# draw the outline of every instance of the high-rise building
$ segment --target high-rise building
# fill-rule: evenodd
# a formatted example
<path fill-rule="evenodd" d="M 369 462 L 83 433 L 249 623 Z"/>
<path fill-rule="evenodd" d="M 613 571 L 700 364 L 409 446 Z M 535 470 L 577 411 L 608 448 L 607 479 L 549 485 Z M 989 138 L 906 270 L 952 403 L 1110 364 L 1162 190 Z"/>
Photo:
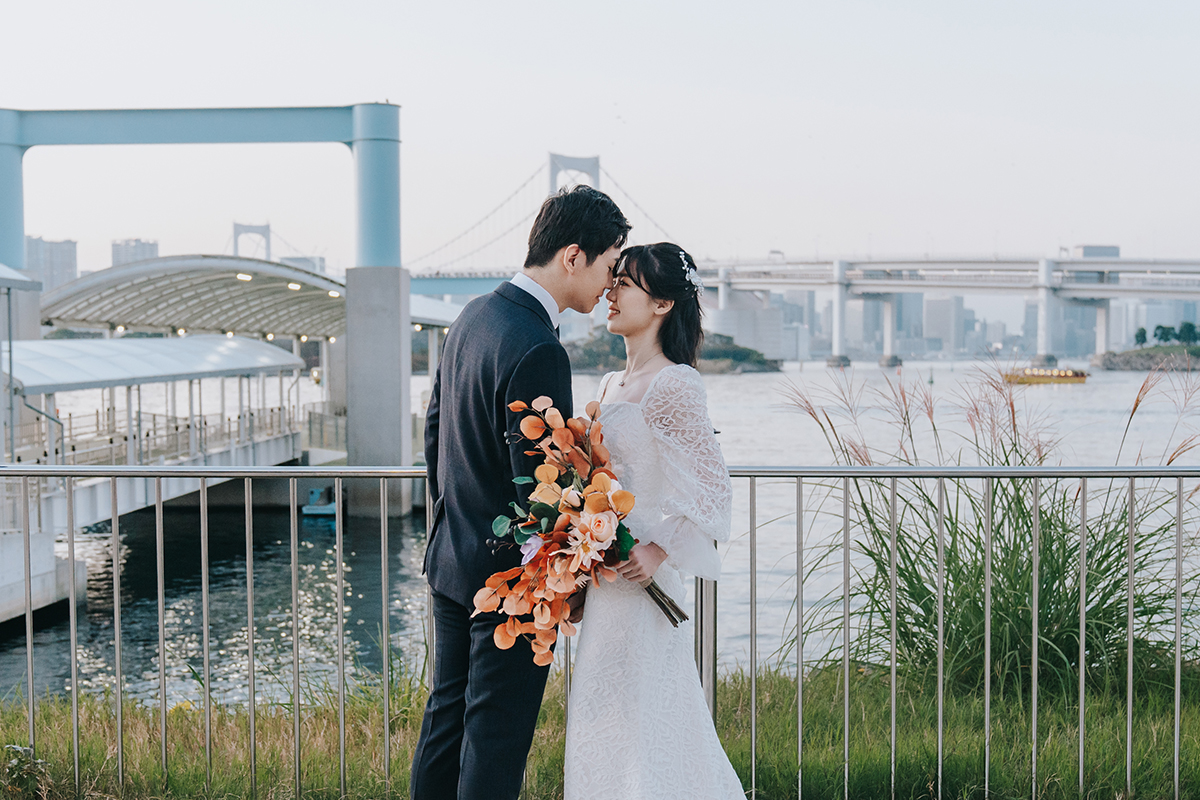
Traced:
<path fill-rule="evenodd" d="M 280 263 L 291 266 L 322 274 L 326 273 L 326 262 L 324 257 L 316 256 L 297 256 L 293 257 L 283 257 L 279 259 Z"/>
<path fill-rule="evenodd" d="M 77 277 L 77 242 L 72 240 L 47 241 L 40 237 L 25 236 L 26 271 L 43 283 L 43 291 L 47 291 L 73 280 Z"/>
<path fill-rule="evenodd" d="M 950 354 L 964 349 L 965 317 L 962 296 L 937 298 L 924 297 L 923 331 L 925 339 L 937 339 L 941 341 L 941 351 Z"/>
<path fill-rule="evenodd" d="M 159 254 L 157 241 L 146 241 L 139 239 L 128 239 L 120 241 L 113 241 L 112 246 L 112 266 L 119 266 L 124 264 L 156 258 Z"/>

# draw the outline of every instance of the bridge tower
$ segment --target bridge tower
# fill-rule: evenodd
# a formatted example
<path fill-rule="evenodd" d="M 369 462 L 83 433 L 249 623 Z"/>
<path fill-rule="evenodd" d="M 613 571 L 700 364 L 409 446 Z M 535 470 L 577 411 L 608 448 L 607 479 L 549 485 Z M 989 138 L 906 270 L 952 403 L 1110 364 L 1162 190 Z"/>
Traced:
<path fill-rule="evenodd" d="M 589 157 L 574 157 L 551 153 L 549 153 L 549 194 L 555 194 L 559 189 L 559 177 L 563 171 L 571 171 L 585 174 L 591 181 L 590 185 L 598 190 L 600 186 L 600 171 L 599 156 Z"/>
<path fill-rule="evenodd" d="M 262 236 L 265 243 L 265 261 L 271 261 L 271 239 L 270 224 L 258 225 L 247 225 L 234 222 L 233 227 L 233 256 L 239 256 L 239 240 L 241 235 L 245 234 Z"/>

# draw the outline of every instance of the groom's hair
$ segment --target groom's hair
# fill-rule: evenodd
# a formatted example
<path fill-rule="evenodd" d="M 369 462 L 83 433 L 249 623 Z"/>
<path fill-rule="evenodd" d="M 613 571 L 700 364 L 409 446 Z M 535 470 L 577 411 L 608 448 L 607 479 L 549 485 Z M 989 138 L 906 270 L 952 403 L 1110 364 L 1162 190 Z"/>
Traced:
<path fill-rule="evenodd" d="M 525 267 L 546 266 L 560 249 L 573 244 L 579 246 L 586 256 L 589 264 L 611 247 L 624 247 L 631 226 L 615 202 L 606 194 L 586 185 L 580 185 L 570 189 L 564 189 L 551 196 L 543 203 L 530 233 Z"/>

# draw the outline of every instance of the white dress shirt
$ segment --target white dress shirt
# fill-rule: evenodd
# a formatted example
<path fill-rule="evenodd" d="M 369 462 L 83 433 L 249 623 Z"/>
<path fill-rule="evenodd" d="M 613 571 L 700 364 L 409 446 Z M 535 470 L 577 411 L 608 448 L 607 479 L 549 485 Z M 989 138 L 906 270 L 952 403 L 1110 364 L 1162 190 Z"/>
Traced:
<path fill-rule="evenodd" d="M 553 297 L 547 290 L 523 272 L 519 272 L 509 281 L 514 285 L 532 296 L 542 304 L 548 314 L 553 328 L 558 329 L 560 322 L 560 313 L 557 301 Z"/>

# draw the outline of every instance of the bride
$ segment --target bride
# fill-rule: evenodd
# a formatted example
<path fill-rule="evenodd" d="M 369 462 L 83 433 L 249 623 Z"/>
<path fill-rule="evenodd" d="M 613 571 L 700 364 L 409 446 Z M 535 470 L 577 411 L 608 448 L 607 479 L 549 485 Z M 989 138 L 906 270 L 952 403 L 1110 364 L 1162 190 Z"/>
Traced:
<path fill-rule="evenodd" d="M 744 797 L 744 790 L 721 746 L 704 698 L 695 663 L 691 622 L 675 629 L 638 583 L 651 577 L 678 602 L 684 601 L 684 574 L 716 580 L 721 569 L 715 542 L 728 540 L 732 491 L 726 467 L 708 415 L 703 382 L 694 368 L 702 336 L 699 296 L 702 287 L 693 260 L 675 244 L 661 243 L 627 248 L 618 262 L 614 286 L 609 293 L 608 330 L 624 337 L 627 356 L 625 371 L 604 376 L 599 391 L 605 440 L 622 485 L 637 496 L 636 506 L 625 522 L 638 541 L 614 582 L 599 580 L 588 589 L 568 708 L 565 761 L 565 800 L 623 800 L 675 798 L 731 800 Z"/>

